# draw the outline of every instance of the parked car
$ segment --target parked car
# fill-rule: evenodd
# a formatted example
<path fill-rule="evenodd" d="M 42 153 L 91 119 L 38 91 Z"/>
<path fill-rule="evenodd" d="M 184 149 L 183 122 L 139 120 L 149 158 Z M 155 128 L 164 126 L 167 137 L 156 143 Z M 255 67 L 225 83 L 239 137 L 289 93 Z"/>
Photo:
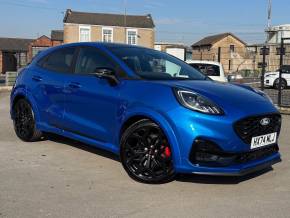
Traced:
<path fill-rule="evenodd" d="M 218 62 L 210 61 L 190 60 L 185 61 L 191 66 L 198 70 L 212 79 L 216 81 L 225 82 L 227 82 L 222 65 Z"/>
<path fill-rule="evenodd" d="M 227 80 L 229 82 L 234 82 L 243 83 L 243 79 L 244 79 L 242 75 L 237 73 L 233 74 L 233 73 L 229 74 L 228 73 Z"/>
<path fill-rule="evenodd" d="M 280 88 L 279 87 L 279 68 L 277 71 L 273 72 L 269 72 L 265 73 L 264 78 L 264 83 L 265 87 L 272 87 L 276 89 Z M 284 89 L 290 86 L 290 65 L 285 65 L 281 67 L 282 71 L 281 88 Z"/>
<path fill-rule="evenodd" d="M 20 139 L 30 142 L 42 139 L 45 133 L 59 134 L 118 154 L 125 170 L 135 180 L 147 183 L 160 183 L 172 180 L 176 173 L 190 173 L 217 175 L 243 175 L 272 165 L 280 160 L 277 143 L 281 125 L 281 116 L 266 94 L 244 85 L 215 82 L 184 62 L 168 54 L 150 49 L 122 44 L 106 43 L 74 43 L 51 48 L 39 54 L 19 75 L 11 93 L 11 116 L 16 134 Z"/>

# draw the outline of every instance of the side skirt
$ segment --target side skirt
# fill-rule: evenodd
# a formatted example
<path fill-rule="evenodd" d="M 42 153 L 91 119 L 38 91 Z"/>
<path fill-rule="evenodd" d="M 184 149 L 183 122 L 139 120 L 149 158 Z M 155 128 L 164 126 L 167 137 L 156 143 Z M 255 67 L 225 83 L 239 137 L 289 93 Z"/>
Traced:
<path fill-rule="evenodd" d="M 76 140 L 89 145 L 93 146 L 97 148 L 103 149 L 116 154 L 119 155 L 119 150 L 120 152 L 119 146 L 104 142 L 98 141 L 94 139 L 81 135 L 65 130 L 64 130 L 41 123 L 42 124 L 37 124 L 37 129 L 42 130 L 40 131 L 52 133 L 66 137 L 71 139 Z"/>

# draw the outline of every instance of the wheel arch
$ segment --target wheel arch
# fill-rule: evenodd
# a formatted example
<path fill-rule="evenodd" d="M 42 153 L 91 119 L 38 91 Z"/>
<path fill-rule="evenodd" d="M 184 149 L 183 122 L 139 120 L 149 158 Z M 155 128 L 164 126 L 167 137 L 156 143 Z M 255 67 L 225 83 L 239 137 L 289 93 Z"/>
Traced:
<path fill-rule="evenodd" d="M 120 144 L 120 142 L 122 135 L 127 128 L 134 123 L 140 120 L 145 119 L 151 120 L 153 122 L 160 126 L 160 127 L 166 136 L 170 144 L 172 150 L 173 156 L 172 155 L 174 166 L 179 165 L 181 162 L 181 156 L 178 142 L 173 130 L 170 125 L 168 121 L 165 118 L 165 117 L 158 113 L 154 111 L 148 110 L 144 110 L 144 107 L 143 109 L 137 112 L 137 111 L 132 112 L 128 114 L 127 115 L 120 126 L 118 134 L 118 144 Z"/>
<path fill-rule="evenodd" d="M 33 98 L 29 93 L 20 91 L 14 93 L 12 98 L 11 99 L 11 108 L 10 112 L 12 120 L 14 118 L 13 111 L 14 106 L 20 99 L 24 99 L 31 105 L 34 115 L 36 123 L 36 125 L 39 121 L 40 117 L 39 118 L 39 113 L 37 105 Z"/>

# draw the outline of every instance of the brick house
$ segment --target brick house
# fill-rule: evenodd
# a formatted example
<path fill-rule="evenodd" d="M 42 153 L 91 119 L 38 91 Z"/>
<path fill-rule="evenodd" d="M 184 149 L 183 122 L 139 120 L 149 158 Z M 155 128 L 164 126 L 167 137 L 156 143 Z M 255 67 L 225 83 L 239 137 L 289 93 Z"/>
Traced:
<path fill-rule="evenodd" d="M 143 46 L 151 48 L 154 48 L 155 33 L 154 29 L 155 25 L 150 14 L 142 16 L 138 15 L 107 14 L 99 13 L 94 13 L 78 12 L 68 9 L 66 12 L 63 22 L 64 22 L 64 43 L 80 42 L 93 41 L 99 41 L 120 43 L 124 43 Z"/>
<path fill-rule="evenodd" d="M 203 60 L 220 61 L 222 64 L 226 73 L 229 73 L 238 71 L 241 69 L 248 69 L 246 68 L 252 69 L 254 63 L 249 59 L 248 55 L 247 44 L 235 35 L 231 33 L 223 33 L 206 37 L 197 42 L 192 45 L 192 56 L 193 60 Z"/>
<path fill-rule="evenodd" d="M 52 46 L 54 46 L 61 45 L 63 42 L 63 30 L 52 30 L 51 33 L 51 38 Z"/>
<path fill-rule="evenodd" d="M 34 56 L 40 52 L 50 47 L 51 47 L 63 44 L 63 31 L 59 30 L 52 30 L 51 33 L 51 38 L 48 38 L 50 37 L 44 35 L 34 40 L 29 44 L 28 49 L 28 60 L 31 61 Z"/>
<path fill-rule="evenodd" d="M 29 44 L 28 49 L 28 57 L 29 63 L 33 58 L 33 57 L 39 53 L 40 52 L 52 46 L 52 42 L 50 38 L 44 35 L 34 40 Z"/>
<path fill-rule="evenodd" d="M 16 71 L 21 68 L 27 65 L 33 58 L 39 52 L 44 50 L 50 47 L 59 45 L 63 43 L 63 31 L 57 30 L 53 30 L 51 33 L 51 38 L 44 35 L 36 39 L 9 38 L 0 38 L 0 73 L 3 74 L 9 71 Z"/>
<path fill-rule="evenodd" d="M 14 38 L 0 38 L 0 73 L 3 74 L 7 72 L 8 71 L 15 71 L 20 68 L 26 65 L 28 61 L 28 48 L 29 44 L 33 41 L 32 39 Z"/>

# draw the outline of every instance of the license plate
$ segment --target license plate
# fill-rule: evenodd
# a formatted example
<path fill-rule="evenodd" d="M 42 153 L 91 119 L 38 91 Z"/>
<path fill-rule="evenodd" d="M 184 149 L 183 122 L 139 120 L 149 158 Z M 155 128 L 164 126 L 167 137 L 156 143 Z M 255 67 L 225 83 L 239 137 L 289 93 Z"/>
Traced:
<path fill-rule="evenodd" d="M 253 149 L 268 145 L 276 143 L 277 137 L 277 133 L 275 132 L 276 133 L 272 133 L 268 134 L 255 137 L 252 138 L 251 143 L 251 149 Z"/>

